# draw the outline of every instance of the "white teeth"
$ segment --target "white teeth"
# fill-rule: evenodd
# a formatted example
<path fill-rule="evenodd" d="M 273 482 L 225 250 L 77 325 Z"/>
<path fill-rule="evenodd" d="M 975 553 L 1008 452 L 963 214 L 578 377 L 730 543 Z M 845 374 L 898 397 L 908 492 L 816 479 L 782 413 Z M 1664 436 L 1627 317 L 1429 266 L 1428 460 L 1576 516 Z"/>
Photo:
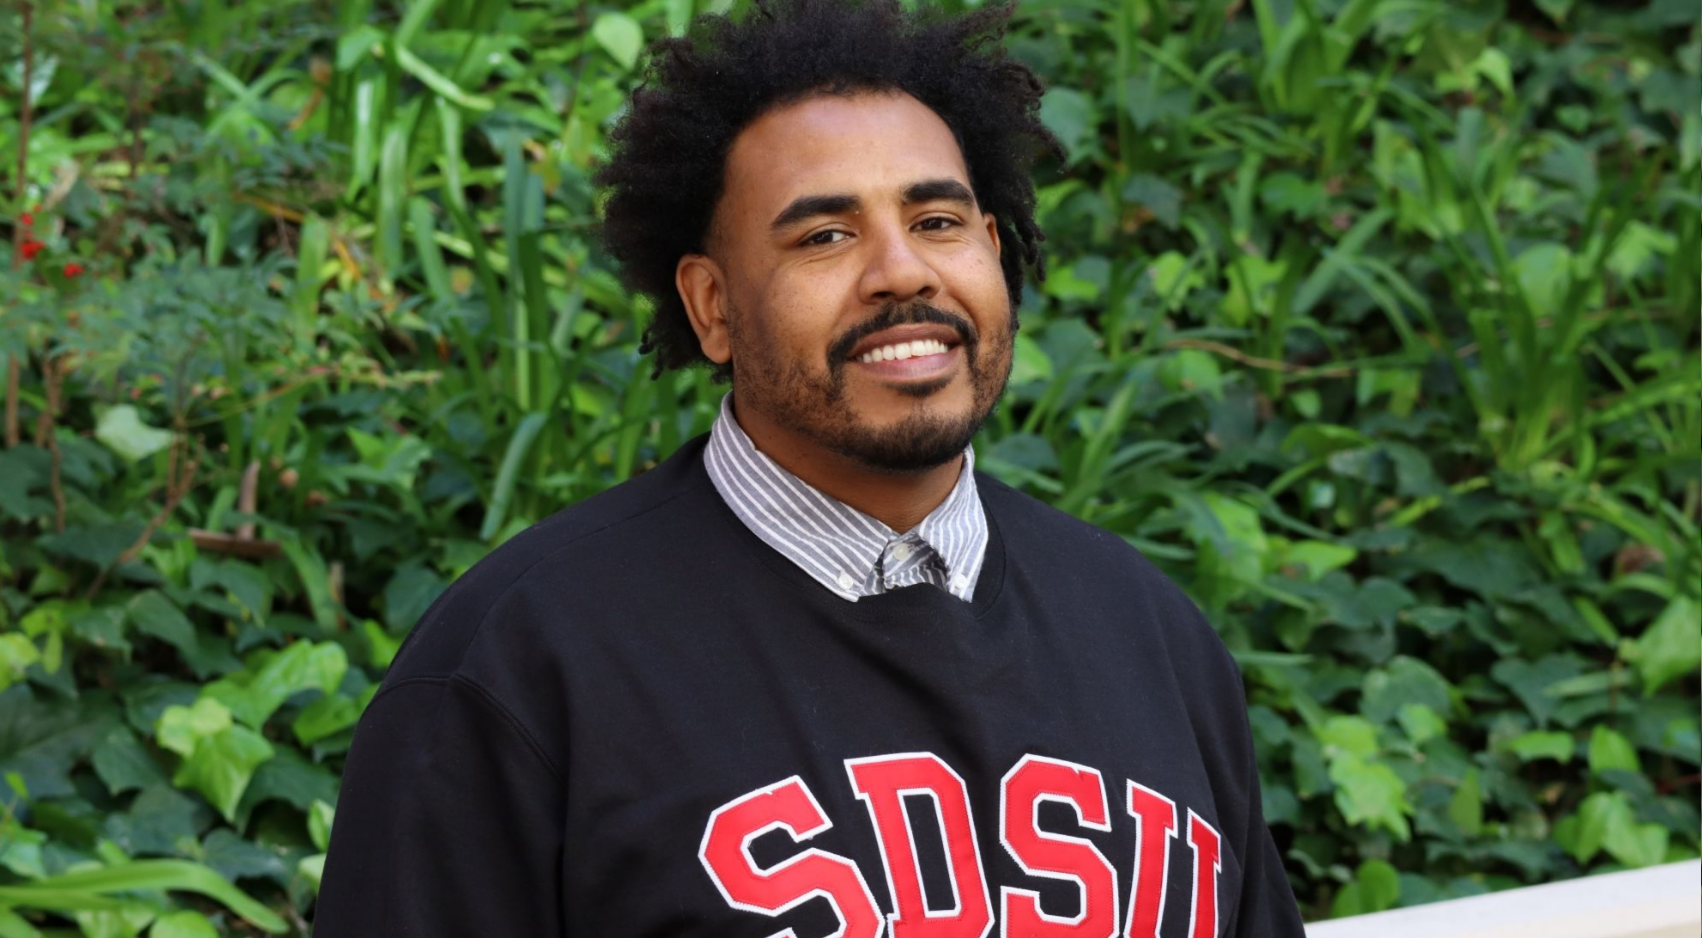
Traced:
<path fill-rule="evenodd" d="M 858 359 L 865 363 L 892 360 L 898 360 L 946 353 L 948 349 L 944 342 L 936 340 L 917 340 L 880 347 L 866 353 Z"/>

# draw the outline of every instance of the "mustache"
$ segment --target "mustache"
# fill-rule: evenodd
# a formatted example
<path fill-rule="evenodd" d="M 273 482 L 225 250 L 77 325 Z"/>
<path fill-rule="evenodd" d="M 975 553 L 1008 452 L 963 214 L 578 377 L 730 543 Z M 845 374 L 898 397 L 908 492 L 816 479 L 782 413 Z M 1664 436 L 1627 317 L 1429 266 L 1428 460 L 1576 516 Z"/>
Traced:
<path fill-rule="evenodd" d="M 871 335 L 894 326 L 929 323 L 947 326 L 957 331 L 971 361 L 978 341 L 978 334 L 973 325 L 965 318 L 945 311 L 923 301 L 916 301 L 905 305 L 891 304 L 884 306 L 870 319 L 851 328 L 832 344 L 829 350 L 829 361 L 837 365 L 848 361 L 851 352 L 859 342 Z"/>

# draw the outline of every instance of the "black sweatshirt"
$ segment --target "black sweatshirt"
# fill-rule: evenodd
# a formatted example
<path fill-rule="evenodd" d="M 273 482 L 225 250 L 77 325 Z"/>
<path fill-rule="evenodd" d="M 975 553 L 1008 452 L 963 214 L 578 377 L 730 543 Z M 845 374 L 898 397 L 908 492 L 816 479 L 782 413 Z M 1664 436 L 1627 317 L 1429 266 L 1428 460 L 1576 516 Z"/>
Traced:
<path fill-rule="evenodd" d="M 315 938 L 774 936 L 803 938 L 1046 935 L 1302 938 L 1296 904 L 1263 815 L 1240 675 L 1225 647 L 1187 597 L 1124 541 L 978 474 L 991 540 L 972 604 L 924 584 L 848 602 L 828 592 L 751 533 L 722 501 L 703 468 L 701 436 L 653 470 L 545 520 L 505 543 L 456 582 L 412 630 L 358 726 L 346 766 L 315 922 Z"/>

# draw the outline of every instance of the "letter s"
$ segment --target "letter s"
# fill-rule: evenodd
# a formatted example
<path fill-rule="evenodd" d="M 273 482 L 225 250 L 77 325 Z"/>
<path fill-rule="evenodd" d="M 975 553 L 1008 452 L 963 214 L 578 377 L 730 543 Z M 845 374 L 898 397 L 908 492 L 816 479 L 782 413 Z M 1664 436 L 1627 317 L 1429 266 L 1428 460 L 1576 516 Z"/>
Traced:
<path fill-rule="evenodd" d="M 833 827 L 806 784 L 797 776 L 749 793 L 713 811 L 699 850 L 699 859 L 729 906 L 776 917 L 815 896 L 827 897 L 842 925 L 828 938 L 878 938 L 885 924 L 869 887 L 855 864 L 843 856 L 812 848 L 767 869 L 758 868 L 749 850 L 751 842 L 771 830 L 783 828 L 799 843 Z M 790 927 L 774 934 L 771 938 L 796 938 Z"/>

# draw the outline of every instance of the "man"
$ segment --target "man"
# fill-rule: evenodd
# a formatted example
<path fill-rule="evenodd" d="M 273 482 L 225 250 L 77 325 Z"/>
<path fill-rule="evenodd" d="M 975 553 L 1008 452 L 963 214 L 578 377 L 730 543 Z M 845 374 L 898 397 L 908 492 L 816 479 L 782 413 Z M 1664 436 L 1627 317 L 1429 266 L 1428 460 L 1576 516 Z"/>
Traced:
<path fill-rule="evenodd" d="M 557 514 L 506 543 L 454 585 L 414 629 L 364 716 L 349 757 L 320 900 L 316 936 L 845 936 L 1129 936 L 1133 938 L 1300 937 L 1296 904 L 1264 819 L 1238 671 L 1193 604 L 1124 542 L 974 472 L 970 439 L 1001 395 L 1010 366 L 1024 264 L 1038 260 L 1029 159 L 1055 142 L 1036 119 L 1040 83 L 999 49 L 1006 8 L 951 18 L 903 14 L 895 0 L 777 0 L 742 22 L 708 17 L 690 37 L 662 44 L 604 166 L 607 240 L 630 282 L 658 305 L 644 344 L 661 369 L 705 362 L 732 381 L 714 429 L 637 478 Z"/>

